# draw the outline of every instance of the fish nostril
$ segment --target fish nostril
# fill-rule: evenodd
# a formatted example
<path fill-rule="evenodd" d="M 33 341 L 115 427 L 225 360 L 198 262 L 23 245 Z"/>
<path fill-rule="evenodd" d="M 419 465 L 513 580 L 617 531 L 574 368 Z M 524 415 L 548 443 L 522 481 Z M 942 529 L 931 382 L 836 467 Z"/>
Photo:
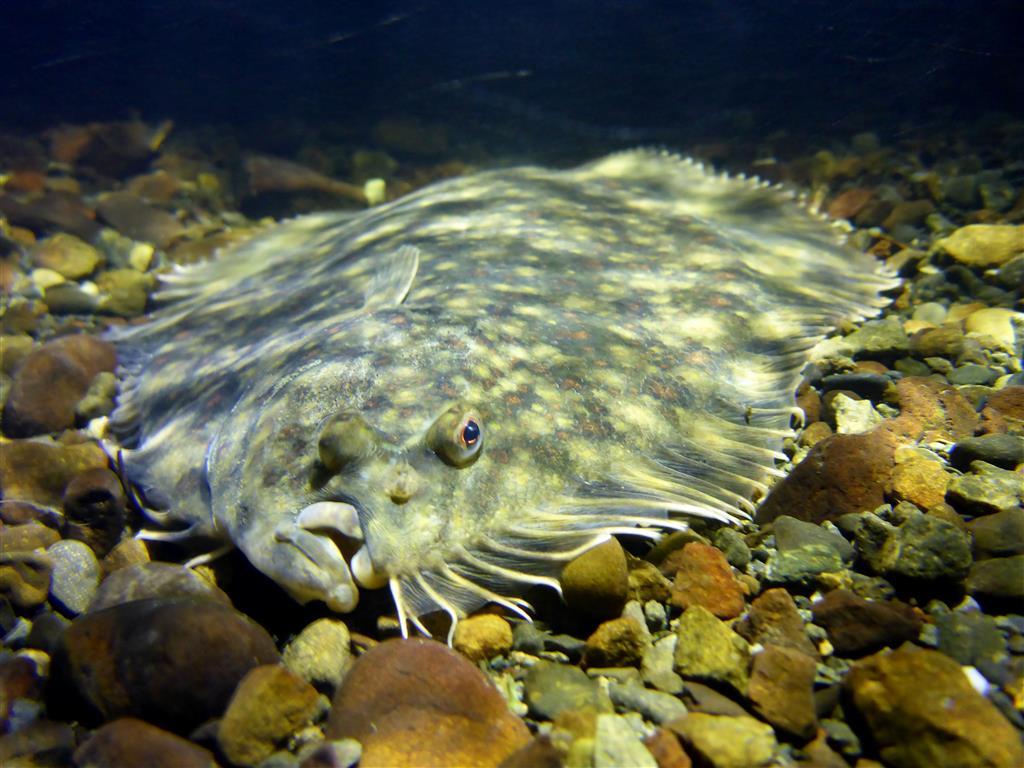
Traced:
<path fill-rule="evenodd" d="M 385 492 L 395 504 L 403 504 L 413 497 L 419 489 L 420 483 L 420 476 L 409 464 L 399 464 L 390 468 L 385 485 Z"/>

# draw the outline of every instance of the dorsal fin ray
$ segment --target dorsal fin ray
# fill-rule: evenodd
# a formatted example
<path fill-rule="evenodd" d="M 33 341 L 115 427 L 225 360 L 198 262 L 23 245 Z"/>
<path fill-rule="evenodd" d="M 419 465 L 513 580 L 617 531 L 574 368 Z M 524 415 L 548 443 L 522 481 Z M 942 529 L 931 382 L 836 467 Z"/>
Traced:
<path fill-rule="evenodd" d="M 419 266 L 420 250 L 414 246 L 406 245 L 397 249 L 382 260 L 365 290 L 363 310 L 369 312 L 382 308 L 398 306 L 403 302 L 412 286 Z"/>

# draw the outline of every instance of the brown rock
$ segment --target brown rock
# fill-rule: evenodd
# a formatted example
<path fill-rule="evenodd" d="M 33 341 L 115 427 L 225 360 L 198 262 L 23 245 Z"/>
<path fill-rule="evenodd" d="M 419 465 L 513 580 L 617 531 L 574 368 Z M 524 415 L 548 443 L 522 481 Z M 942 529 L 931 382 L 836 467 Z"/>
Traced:
<path fill-rule="evenodd" d="M 178 732 L 186 731 L 222 713 L 239 681 L 253 666 L 278 662 L 277 648 L 265 630 L 232 608 L 212 601 L 182 598 L 135 601 L 81 616 L 72 623 L 63 636 L 58 663 L 84 700 L 107 719 L 129 714 Z"/>
<path fill-rule="evenodd" d="M 770 765 L 777 745 L 771 726 L 746 715 L 738 716 L 713 715 L 694 712 L 668 723 L 669 729 L 678 734 L 699 764 L 719 768 L 757 768 Z"/>
<path fill-rule="evenodd" d="M 561 575 L 561 582 L 564 598 L 570 609 L 584 616 L 595 619 L 606 619 L 616 617 L 620 614 L 628 598 L 628 573 L 625 554 L 617 540 L 613 538 L 578 557 L 565 566 Z"/>
<path fill-rule="evenodd" d="M 644 740 L 644 746 L 651 752 L 660 768 L 691 768 L 692 762 L 690 758 L 682 748 L 677 737 L 671 732 L 662 728 L 658 728 Z"/>
<path fill-rule="evenodd" d="M 6 216 L 10 222 L 38 232 L 60 231 L 70 233 L 89 242 L 102 228 L 95 220 L 95 211 L 81 200 L 78 194 L 59 191 L 49 191 L 40 196 L 34 196 L 23 202 L 7 195 L 0 195 L 0 213 Z"/>
<path fill-rule="evenodd" d="M 956 324 L 948 324 L 937 327 L 924 328 L 912 334 L 909 341 L 911 354 L 919 358 L 938 357 L 945 357 L 956 358 L 963 351 L 965 340 L 963 330 Z"/>
<path fill-rule="evenodd" d="M 18 712 L 28 701 L 43 699 L 45 680 L 36 661 L 26 656 L 8 656 L 0 661 L 0 734 L 8 733 L 12 728 L 12 715 L 17 716 Z"/>
<path fill-rule="evenodd" d="M 499 768 L 563 768 L 564 762 L 562 754 L 552 743 L 548 736 L 542 735 L 534 738 L 527 744 L 514 752 L 502 761 Z"/>
<path fill-rule="evenodd" d="M 974 224 L 959 228 L 951 235 L 936 242 L 935 247 L 946 252 L 958 262 L 974 267 L 984 267 L 997 266 L 1007 262 L 1016 256 L 1024 253 L 1024 226 L 988 224 Z"/>
<path fill-rule="evenodd" d="M 78 334 L 59 338 L 45 344 L 31 353 L 17 370 L 3 413 L 3 429 L 5 434 L 14 437 L 27 437 L 70 428 L 75 425 L 75 406 L 86 393 L 94 376 L 102 371 L 113 371 L 115 363 L 115 351 L 111 344 L 86 334 Z"/>
<path fill-rule="evenodd" d="M 92 274 L 102 261 L 101 255 L 97 249 L 73 235 L 65 233 L 58 233 L 38 243 L 32 250 L 32 260 L 36 266 L 53 270 L 70 280 L 77 280 Z"/>
<path fill-rule="evenodd" d="M 34 768 L 41 766 L 65 765 L 69 763 L 75 743 L 75 733 L 70 725 L 41 719 L 28 724 L 18 730 L 0 737 L 0 764 L 8 768 Z"/>
<path fill-rule="evenodd" d="M 775 486 L 757 512 L 756 519 L 762 525 L 782 515 L 788 515 L 807 522 L 818 523 L 837 518 L 848 513 L 872 510 L 884 503 L 885 495 L 890 488 L 896 442 L 895 438 L 881 427 L 863 434 L 839 434 L 828 437 L 815 444 L 790 474 Z"/>
<path fill-rule="evenodd" d="M 781 588 L 774 588 L 765 591 L 752 602 L 748 614 L 734 626 L 734 630 L 752 644 L 771 645 L 792 649 L 817 659 L 818 652 L 806 633 L 804 623 L 792 598 L 786 590 Z"/>
<path fill-rule="evenodd" d="M 986 399 L 986 406 L 997 410 L 1007 417 L 1024 421 L 1024 385 L 1015 385 L 991 392 Z"/>
<path fill-rule="evenodd" d="M 311 685 L 279 665 L 273 664 L 252 668 L 239 683 L 219 725 L 218 742 L 222 752 L 235 765 L 255 765 L 268 757 L 290 736 L 311 722 L 319 707 L 319 694 Z"/>
<path fill-rule="evenodd" d="M 7 525 L 0 528 L 0 553 L 7 554 L 18 552 L 28 552 L 34 550 L 43 550 L 60 539 L 60 534 L 52 528 L 35 521 L 17 525 Z"/>
<path fill-rule="evenodd" d="M 883 227 L 890 230 L 898 226 L 907 224 L 914 225 L 922 223 L 926 217 L 936 209 L 931 200 L 923 199 L 916 200 L 902 201 L 896 204 L 883 223 Z"/>
<path fill-rule="evenodd" d="M 279 158 L 268 156 L 251 156 L 245 160 L 245 169 L 248 181 L 248 191 L 250 195 L 257 195 L 269 192 L 318 192 L 348 200 L 364 205 L 367 203 L 366 195 L 361 187 L 342 181 L 333 179 L 303 165 Z"/>
<path fill-rule="evenodd" d="M 216 768 L 217 764 L 212 754 L 207 750 L 185 739 L 138 719 L 132 718 L 121 718 L 102 726 L 74 752 L 74 765 L 84 768 L 124 768 L 128 766 L 145 766 L 149 768 Z"/>
<path fill-rule="evenodd" d="M 464 619 L 457 624 L 452 646 L 473 662 L 485 661 L 495 657 L 507 654 L 512 649 L 512 630 L 508 622 L 500 616 L 492 614 L 482 614 Z"/>
<path fill-rule="evenodd" d="M 132 239 L 151 243 L 159 247 L 165 247 L 184 234 L 185 228 L 173 214 L 151 205 L 127 192 L 118 191 L 106 193 L 100 197 L 97 206 L 97 213 L 108 224 L 126 236 Z"/>
<path fill-rule="evenodd" d="M 107 456 L 96 443 L 89 442 L 71 445 L 52 441 L 48 439 L 11 441 L 0 438 L 0 489 L 5 500 L 20 500 L 43 506 L 59 507 L 66 487 L 75 476 L 87 470 L 107 466 Z"/>
<path fill-rule="evenodd" d="M 368 651 L 356 662 L 336 695 L 325 733 L 328 739 L 354 738 L 364 745 L 360 768 L 426 765 L 460 765 L 495 766 L 530 741 L 530 733 L 521 720 L 510 713 L 504 699 L 476 667 L 445 645 L 425 639 L 387 640 Z"/>
<path fill-rule="evenodd" d="M 971 404 L 955 387 L 938 378 L 906 377 L 896 383 L 898 404 L 902 414 L 897 418 L 886 421 L 880 428 L 914 441 L 930 442 L 935 441 L 954 442 L 974 435 L 979 418 Z"/>
<path fill-rule="evenodd" d="M 979 559 L 1024 554 L 1024 509 L 1018 507 L 1007 509 L 994 514 L 976 518 L 966 525 L 973 538 L 973 550 L 975 559 Z"/>
<path fill-rule="evenodd" d="M 828 207 L 828 213 L 831 218 L 840 219 L 850 219 L 856 216 L 874 197 L 874 192 L 868 189 L 860 188 L 853 188 L 839 194 Z"/>
<path fill-rule="evenodd" d="M 684 610 L 692 605 L 702 605 L 719 618 L 730 619 L 739 616 L 745 606 L 744 593 L 723 553 L 715 547 L 698 542 L 691 542 L 667 558 L 662 565 L 663 570 L 675 568 L 675 578 L 672 589 L 671 600 L 673 604 Z"/>
<path fill-rule="evenodd" d="M 79 125 L 64 125 L 49 131 L 51 157 L 61 162 L 89 169 L 109 178 L 119 178 L 144 169 L 170 127 L 168 123 L 152 128 L 140 120 L 124 121 L 98 122 Z"/>
<path fill-rule="evenodd" d="M 937 506 L 944 501 L 949 479 L 941 462 L 920 458 L 913 458 L 896 464 L 893 470 L 892 481 L 892 495 L 898 501 L 907 501 L 924 510 Z"/>
<path fill-rule="evenodd" d="M 921 625 L 921 620 L 910 606 L 898 601 L 880 602 L 866 600 L 842 589 L 830 592 L 820 601 L 813 606 L 814 623 L 825 628 L 836 654 L 845 657 L 859 657 L 886 647 L 891 647 L 917 638 Z"/>
<path fill-rule="evenodd" d="M 852 706 L 863 719 L 884 763 L 895 768 L 951 768 L 963 766 L 990 766 L 994 768 L 1017 768 L 1024 763 L 1024 754 L 1018 734 L 994 705 L 974 689 L 956 661 L 936 651 L 906 646 L 895 651 L 879 653 L 855 663 L 844 684 Z"/>
<path fill-rule="evenodd" d="M 772 725 L 802 740 L 809 740 L 816 734 L 817 720 L 813 690 L 816 668 L 816 659 L 795 650 L 772 645 L 767 645 L 762 652 L 754 656 L 748 688 L 748 696 L 757 712 Z"/>
<path fill-rule="evenodd" d="M 120 479 L 111 471 L 104 467 L 87 470 L 75 476 L 65 489 L 62 501 L 66 522 L 65 537 L 83 541 L 102 559 L 120 540 L 125 524 L 125 494 Z"/>
<path fill-rule="evenodd" d="M 587 667 L 616 667 L 639 666 L 645 651 L 650 645 L 649 637 L 635 619 L 624 617 L 603 622 L 587 640 L 583 655 L 583 665 Z"/>
<path fill-rule="evenodd" d="M 211 600 L 230 607 L 231 601 L 227 594 L 192 570 L 181 565 L 163 562 L 144 562 L 123 567 L 109 574 L 102 582 L 89 607 L 91 613 L 129 602 L 159 598 L 190 598 Z"/>
<path fill-rule="evenodd" d="M 653 563 L 627 555 L 628 571 L 628 596 L 630 600 L 636 600 L 642 604 L 650 600 L 661 602 L 667 602 L 671 594 L 671 583 Z"/>
<path fill-rule="evenodd" d="M 45 602 L 48 596 L 54 563 L 51 557 L 43 553 L 31 552 L 0 552 L 0 596 L 6 597 L 15 608 L 26 609 L 38 606 Z"/>
<path fill-rule="evenodd" d="M 150 562 L 149 551 L 144 541 L 130 536 L 117 544 L 101 562 L 101 567 L 104 574 L 111 574 L 119 569 L 133 565 Z"/>

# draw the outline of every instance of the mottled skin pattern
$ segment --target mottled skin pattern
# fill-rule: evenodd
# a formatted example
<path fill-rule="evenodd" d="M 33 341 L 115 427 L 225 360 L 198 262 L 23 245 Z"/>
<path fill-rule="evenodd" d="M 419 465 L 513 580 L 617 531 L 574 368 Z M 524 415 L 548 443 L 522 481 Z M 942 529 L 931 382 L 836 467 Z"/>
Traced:
<path fill-rule="evenodd" d="M 730 519 L 746 513 L 768 486 L 793 407 L 792 388 L 810 347 L 842 318 L 872 314 L 889 279 L 874 276 L 871 259 L 846 248 L 839 233 L 780 189 L 706 173 L 696 164 L 654 152 L 630 152 L 565 172 L 531 168 L 486 172 L 442 183 L 363 214 L 319 214 L 281 225 L 214 262 L 176 277 L 178 299 L 119 342 L 133 377 L 114 421 L 115 431 L 137 450 L 126 452 L 128 472 L 149 503 L 195 532 L 231 539 L 260 568 L 301 600 L 323 599 L 340 611 L 354 606 L 356 590 L 336 552 L 349 559 L 362 540 L 375 575 L 390 582 L 402 622 L 441 608 L 456 617 L 490 599 L 516 610 L 523 582 L 551 583 L 566 560 L 617 532 L 682 526 L 677 513 Z M 374 436 L 372 454 L 331 473 L 318 456 L 318 439 L 326 421 L 338 413 L 359 414 Z M 445 461 L 426 438 L 432 424 L 453 404 L 478 419 L 483 443 L 471 464 L 459 467 Z M 325 499 L 354 505 L 360 531 L 307 523 L 299 512 Z"/>

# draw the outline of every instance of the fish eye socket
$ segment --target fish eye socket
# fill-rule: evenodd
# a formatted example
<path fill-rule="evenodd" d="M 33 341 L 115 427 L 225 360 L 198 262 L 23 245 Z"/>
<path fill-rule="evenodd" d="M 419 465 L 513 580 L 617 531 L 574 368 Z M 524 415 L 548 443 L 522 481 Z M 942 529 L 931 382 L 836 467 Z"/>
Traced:
<path fill-rule="evenodd" d="M 483 444 L 483 432 L 479 416 L 465 405 L 460 403 L 448 408 L 433 424 L 427 434 L 426 443 L 444 462 L 456 467 L 464 467 L 473 462 L 478 456 Z"/>
<path fill-rule="evenodd" d="M 352 412 L 342 411 L 332 416 L 326 421 L 321 429 L 318 441 L 318 453 L 320 461 L 329 472 L 336 473 L 348 466 L 374 454 L 377 446 L 377 435 L 361 416 Z"/>

